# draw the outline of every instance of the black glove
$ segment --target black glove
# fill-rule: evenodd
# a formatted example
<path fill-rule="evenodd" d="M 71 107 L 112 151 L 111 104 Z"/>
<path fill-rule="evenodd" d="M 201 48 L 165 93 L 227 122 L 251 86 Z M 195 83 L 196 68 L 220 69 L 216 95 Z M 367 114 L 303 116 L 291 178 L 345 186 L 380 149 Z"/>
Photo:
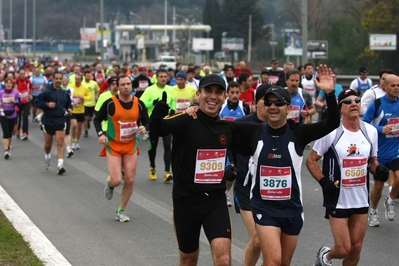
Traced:
<path fill-rule="evenodd" d="M 224 175 L 225 180 L 228 181 L 233 181 L 237 178 L 237 174 L 238 170 L 237 168 L 231 165 L 229 165 L 229 166 L 225 168 Z"/>
<path fill-rule="evenodd" d="M 323 194 L 324 193 L 328 195 L 333 195 L 339 191 L 339 188 L 332 182 L 326 177 L 323 177 L 319 182 L 323 190 Z"/>
<path fill-rule="evenodd" d="M 164 91 L 162 95 L 162 100 L 157 102 L 152 112 L 151 117 L 151 118 L 156 119 L 162 119 L 169 114 L 169 107 L 166 102 L 167 100 L 167 93 Z"/>
<path fill-rule="evenodd" d="M 157 99 L 153 101 L 153 106 L 156 107 L 154 106 L 158 103 L 159 99 Z"/>
<path fill-rule="evenodd" d="M 386 167 L 382 165 L 378 165 L 376 168 L 376 174 L 374 175 L 374 179 L 379 181 L 386 182 L 388 180 L 389 176 L 389 169 Z"/>
<path fill-rule="evenodd" d="M 171 109 L 170 108 L 169 114 L 170 116 L 175 114 L 175 110 Z"/>

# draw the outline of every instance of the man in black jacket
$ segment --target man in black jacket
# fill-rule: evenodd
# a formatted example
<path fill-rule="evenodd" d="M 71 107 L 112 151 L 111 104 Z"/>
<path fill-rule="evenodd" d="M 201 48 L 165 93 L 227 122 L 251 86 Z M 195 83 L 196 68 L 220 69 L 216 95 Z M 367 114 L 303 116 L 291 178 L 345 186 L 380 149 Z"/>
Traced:
<path fill-rule="evenodd" d="M 61 72 L 54 72 L 53 77 L 53 82 L 51 85 L 35 98 L 34 105 L 43 110 L 43 115 L 41 119 L 45 142 L 44 148 L 45 154 L 45 161 L 44 166 L 46 170 L 50 169 L 51 153 L 52 143 L 55 134 L 56 139 L 58 163 L 57 166 L 59 176 L 66 172 L 63 165 L 64 157 L 64 143 L 66 124 L 66 117 L 68 114 L 72 114 L 72 106 L 70 97 L 67 92 L 61 88 L 63 76 Z"/>

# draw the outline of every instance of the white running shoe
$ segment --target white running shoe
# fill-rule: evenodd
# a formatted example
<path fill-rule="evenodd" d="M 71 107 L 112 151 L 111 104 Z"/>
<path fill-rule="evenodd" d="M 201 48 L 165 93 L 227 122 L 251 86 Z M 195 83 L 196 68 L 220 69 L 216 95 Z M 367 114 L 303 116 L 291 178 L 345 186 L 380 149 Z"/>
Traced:
<path fill-rule="evenodd" d="M 45 159 L 44 166 L 45 170 L 49 170 L 50 169 L 50 165 L 51 159 L 49 158 L 47 159 Z"/>
<path fill-rule="evenodd" d="M 115 219 L 121 222 L 130 222 L 130 218 L 129 217 L 125 215 L 123 211 L 117 211 L 116 213 L 116 217 Z"/>
<path fill-rule="evenodd" d="M 378 213 L 375 211 L 370 211 L 368 215 L 368 225 L 371 227 L 378 227 L 380 226 L 379 217 Z"/>
<path fill-rule="evenodd" d="M 76 149 L 76 143 L 74 142 L 72 142 L 71 149 L 74 150 Z"/>
<path fill-rule="evenodd" d="M 79 150 L 81 148 L 78 142 L 76 142 L 75 145 L 76 149 Z"/>
<path fill-rule="evenodd" d="M 395 211 L 394 209 L 395 203 L 393 200 L 389 205 L 388 200 L 389 196 L 387 196 L 384 202 L 385 210 L 385 216 L 389 221 L 393 221 L 395 218 Z"/>

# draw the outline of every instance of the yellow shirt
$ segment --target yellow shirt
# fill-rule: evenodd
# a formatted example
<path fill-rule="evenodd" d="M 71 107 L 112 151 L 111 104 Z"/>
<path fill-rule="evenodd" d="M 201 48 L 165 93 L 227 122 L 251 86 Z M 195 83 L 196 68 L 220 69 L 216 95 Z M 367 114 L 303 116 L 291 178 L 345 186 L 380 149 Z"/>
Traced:
<path fill-rule="evenodd" d="M 187 84 L 186 83 L 185 88 L 181 89 L 176 85 L 172 87 L 174 92 L 174 96 L 176 103 L 176 113 L 179 113 L 185 111 L 192 103 L 193 105 L 193 100 L 196 96 L 196 92 L 197 90 L 192 86 Z"/>
<path fill-rule="evenodd" d="M 83 81 L 82 80 L 82 84 L 88 88 L 92 96 L 92 98 L 90 101 L 86 101 L 85 99 L 84 106 L 91 107 L 95 106 L 96 102 L 96 97 L 98 94 L 100 90 L 99 86 L 98 85 L 96 81 L 90 80 L 89 82 Z"/>
<path fill-rule="evenodd" d="M 90 91 L 86 86 L 82 84 L 78 87 L 77 88 L 76 84 L 70 84 L 69 86 L 74 89 L 73 102 L 73 114 L 83 114 L 85 113 L 84 102 L 92 100 L 93 97 L 92 96 Z M 81 97 L 85 98 L 84 99 L 82 102 Z"/>

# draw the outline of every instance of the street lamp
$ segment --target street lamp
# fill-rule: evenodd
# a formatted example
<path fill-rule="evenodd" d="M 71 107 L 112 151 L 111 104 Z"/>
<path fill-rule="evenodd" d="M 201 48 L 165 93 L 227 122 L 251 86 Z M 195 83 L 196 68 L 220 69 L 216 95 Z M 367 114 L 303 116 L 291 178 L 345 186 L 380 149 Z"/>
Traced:
<path fill-rule="evenodd" d="M 142 24 L 142 17 L 139 15 L 131 11 L 130 10 L 130 14 L 129 12 L 130 16 L 133 16 L 139 19 L 139 23 Z"/>
<path fill-rule="evenodd" d="M 187 50 L 187 54 L 190 54 L 191 46 L 191 25 L 195 24 L 194 23 L 194 19 L 188 18 L 182 15 L 177 14 L 173 14 L 176 16 L 174 17 L 180 17 L 184 19 L 185 25 L 189 26 L 188 27 L 188 33 Z"/>

